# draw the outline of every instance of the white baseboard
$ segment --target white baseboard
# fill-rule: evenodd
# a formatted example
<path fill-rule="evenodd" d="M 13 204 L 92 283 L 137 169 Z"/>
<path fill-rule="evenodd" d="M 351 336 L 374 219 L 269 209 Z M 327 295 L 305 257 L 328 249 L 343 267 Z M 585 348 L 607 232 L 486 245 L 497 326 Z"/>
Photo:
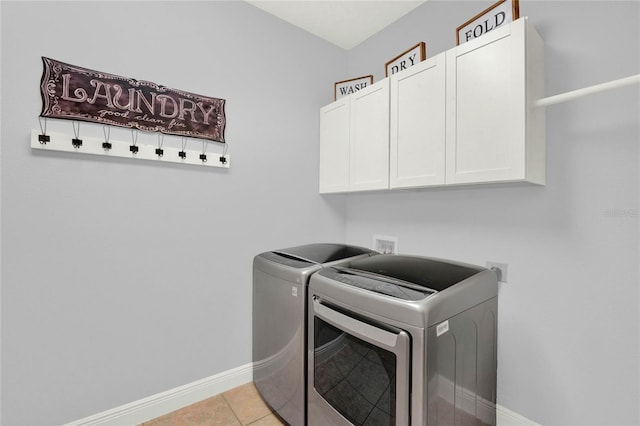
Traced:
<path fill-rule="evenodd" d="M 498 404 L 496 407 L 496 422 L 497 426 L 542 426 Z"/>
<path fill-rule="evenodd" d="M 253 378 L 253 363 L 244 365 L 189 384 L 185 385 L 127 404 L 66 424 L 65 426 L 133 426 L 219 394 L 238 386 L 251 382 Z"/>
<path fill-rule="evenodd" d="M 452 397 L 455 392 L 455 399 L 462 402 L 460 407 L 468 413 L 477 416 L 486 423 L 492 423 L 493 417 L 494 403 L 481 399 L 478 402 L 476 394 L 463 388 L 457 388 L 451 380 L 444 377 L 438 376 L 439 392 L 439 396 L 451 404 L 455 403 Z M 495 416 L 496 426 L 542 426 L 498 404 L 495 404 Z"/>
<path fill-rule="evenodd" d="M 241 385 L 251 382 L 253 378 L 253 363 L 244 365 L 189 384 L 185 385 L 130 403 L 66 424 L 65 426 L 134 426 L 200 401 L 209 398 Z M 500 405 L 496 405 L 496 420 L 497 426 L 540 426 L 540 425 Z"/>

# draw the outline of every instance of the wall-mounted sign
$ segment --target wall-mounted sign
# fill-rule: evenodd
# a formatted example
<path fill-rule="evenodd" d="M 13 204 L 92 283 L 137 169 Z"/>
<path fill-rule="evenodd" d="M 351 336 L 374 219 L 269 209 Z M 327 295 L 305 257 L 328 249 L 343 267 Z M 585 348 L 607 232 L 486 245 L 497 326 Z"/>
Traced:
<path fill-rule="evenodd" d="M 43 102 L 42 117 L 77 120 L 138 129 L 144 131 L 155 132 L 225 142 L 224 134 L 226 122 L 225 111 L 225 100 L 195 94 L 158 85 L 154 83 L 100 72 L 64 63 L 48 58 L 43 57 L 44 68 L 41 83 L 41 93 Z"/>
<path fill-rule="evenodd" d="M 424 42 L 421 42 L 402 53 L 385 64 L 385 75 L 386 77 L 413 66 L 426 59 L 426 46 Z"/>
<path fill-rule="evenodd" d="M 458 45 L 476 38 L 492 30 L 501 26 L 512 22 L 519 18 L 519 4 L 518 0 L 501 0 L 491 6 L 457 28 L 456 33 L 456 43 Z"/>
<path fill-rule="evenodd" d="M 334 83 L 334 101 L 342 97 L 356 92 L 372 84 L 373 84 L 373 75 L 369 75 L 347 80 Z"/>

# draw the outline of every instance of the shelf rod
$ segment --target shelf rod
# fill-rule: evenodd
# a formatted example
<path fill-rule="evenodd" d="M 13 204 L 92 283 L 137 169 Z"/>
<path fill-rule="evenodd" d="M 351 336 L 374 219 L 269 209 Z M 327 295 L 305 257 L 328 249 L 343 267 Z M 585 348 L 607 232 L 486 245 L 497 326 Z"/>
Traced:
<path fill-rule="evenodd" d="M 592 94 L 627 86 L 634 84 L 640 84 L 640 74 L 611 81 L 564 93 L 540 99 L 534 103 L 534 107 L 544 107 L 568 101 Z"/>

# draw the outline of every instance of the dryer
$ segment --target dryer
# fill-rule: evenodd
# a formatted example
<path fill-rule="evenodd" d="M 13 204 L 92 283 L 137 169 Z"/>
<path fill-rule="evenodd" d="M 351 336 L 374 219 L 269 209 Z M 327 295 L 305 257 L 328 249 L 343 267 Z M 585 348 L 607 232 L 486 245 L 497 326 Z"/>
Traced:
<path fill-rule="evenodd" d="M 496 425 L 497 309 L 498 284 L 496 274 L 491 270 L 454 261 L 416 256 L 379 255 L 353 261 L 347 266 L 326 268 L 312 275 L 309 286 L 308 393 L 308 424 L 312 426 L 381 424 L 388 425 Z"/>

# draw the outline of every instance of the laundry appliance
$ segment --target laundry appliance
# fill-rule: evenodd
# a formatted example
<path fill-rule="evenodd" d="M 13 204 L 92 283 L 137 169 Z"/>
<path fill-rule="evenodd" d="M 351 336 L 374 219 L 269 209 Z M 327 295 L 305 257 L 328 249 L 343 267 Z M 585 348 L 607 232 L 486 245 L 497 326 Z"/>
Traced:
<path fill-rule="evenodd" d="M 309 287 L 308 354 L 308 422 L 309 426 L 348 425 L 495 425 L 497 349 L 497 318 L 498 284 L 496 275 L 492 270 L 453 261 L 424 257 L 396 255 L 380 255 L 352 261 L 348 265 L 325 268 L 311 276 Z"/>
<path fill-rule="evenodd" d="M 353 260 L 368 257 L 378 253 L 364 248 L 340 244 L 311 244 L 261 253 L 253 259 L 253 372 L 254 382 L 263 399 L 273 408 L 280 417 L 292 426 L 302 426 L 306 424 L 306 399 L 307 289 L 309 277 L 315 272 L 330 265 L 343 265 Z"/>

